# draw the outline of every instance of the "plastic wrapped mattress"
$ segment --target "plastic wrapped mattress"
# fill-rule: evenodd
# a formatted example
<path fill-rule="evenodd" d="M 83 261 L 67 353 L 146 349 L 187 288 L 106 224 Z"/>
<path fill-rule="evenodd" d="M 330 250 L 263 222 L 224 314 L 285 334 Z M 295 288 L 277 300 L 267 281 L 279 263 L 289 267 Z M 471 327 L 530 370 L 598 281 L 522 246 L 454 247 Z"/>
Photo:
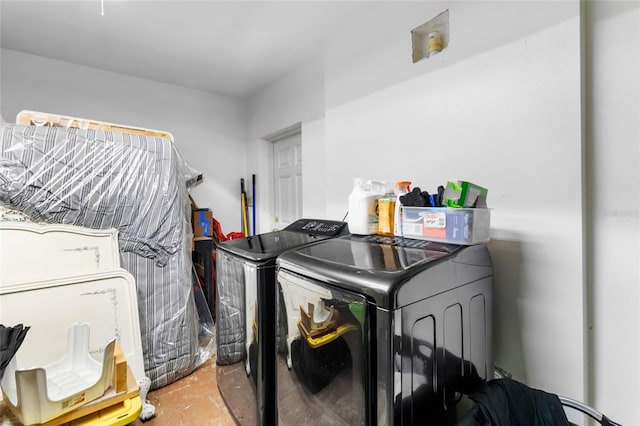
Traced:
<path fill-rule="evenodd" d="M 182 160 L 171 141 L 159 137 L 84 129 L 3 124 L 0 138 L 0 203 L 27 214 L 34 221 L 69 224 L 97 229 L 118 228 L 122 266 L 135 276 L 136 280 L 145 368 L 153 389 L 170 383 L 190 373 L 211 355 L 213 332 L 203 332 L 194 297 L 190 239 L 191 232 L 189 199 L 186 182 L 190 169 Z"/>

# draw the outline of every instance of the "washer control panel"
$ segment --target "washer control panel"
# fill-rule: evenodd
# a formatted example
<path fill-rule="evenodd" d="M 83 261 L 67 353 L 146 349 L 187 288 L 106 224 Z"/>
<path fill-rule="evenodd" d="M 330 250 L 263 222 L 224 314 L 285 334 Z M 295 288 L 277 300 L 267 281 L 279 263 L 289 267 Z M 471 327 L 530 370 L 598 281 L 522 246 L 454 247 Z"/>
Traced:
<path fill-rule="evenodd" d="M 315 219 L 300 219 L 287 227 L 285 230 L 305 233 L 311 235 L 334 236 L 340 235 L 347 232 L 346 226 L 346 222 Z"/>

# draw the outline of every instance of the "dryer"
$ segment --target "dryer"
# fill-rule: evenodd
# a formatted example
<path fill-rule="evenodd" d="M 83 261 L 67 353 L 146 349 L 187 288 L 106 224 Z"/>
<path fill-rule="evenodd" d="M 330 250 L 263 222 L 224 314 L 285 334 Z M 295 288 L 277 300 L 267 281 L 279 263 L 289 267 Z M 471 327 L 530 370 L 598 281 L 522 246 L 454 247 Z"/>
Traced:
<path fill-rule="evenodd" d="M 277 256 L 288 250 L 316 243 L 349 233 L 345 222 L 314 219 L 300 219 L 282 230 L 223 242 L 218 245 L 216 252 L 217 281 L 216 286 L 217 299 L 216 320 L 216 373 L 217 385 L 230 412 L 240 424 L 253 424 L 274 425 L 276 420 L 275 344 L 276 308 L 276 296 L 275 269 Z"/>
<path fill-rule="evenodd" d="M 363 425 L 455 424 L 457 406 L 463 395 L 484 379 L 491 378 L 493 367 L 491 343 L 493 267 L 486 245 L 463 246 L 397 237 L 351 235 L 288 251 L 277 258 L 278 306 L 277 389 L 278 423 L 282 425 L 306 424 Z"/>

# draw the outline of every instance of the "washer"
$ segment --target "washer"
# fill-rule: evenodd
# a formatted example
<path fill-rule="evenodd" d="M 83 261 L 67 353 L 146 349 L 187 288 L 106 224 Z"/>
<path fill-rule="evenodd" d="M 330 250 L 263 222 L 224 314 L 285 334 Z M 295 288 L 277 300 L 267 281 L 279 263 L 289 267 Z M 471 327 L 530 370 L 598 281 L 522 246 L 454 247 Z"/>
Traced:
<path fill-rule="evenodd" d="M 277 256 L 288 250 L 312 244 L 349 233 L 345 222 L 313 219 L 300 219 L 282 230 L 220 243 L 216 251 L 217 283 L 216 335 L 217 358 L 216 377 L 218 387 L 229 410 L 240 424 L 274 425 L 276 420 L 276 407 L 275 356 L 276 296 L 275 269 Z"/>
<path fill-rule="evenodd" d="M 277 399 L 279 424 L 383 425 L 454 424 L 459 400 L 479 382 L 492 377 L 493 365 L 491 345 L 493 267 L 486 245 L 464 246 L 395 237 L 351 235 L 296 249 L 283 254 L 277 259 L 278 305 Z"/>

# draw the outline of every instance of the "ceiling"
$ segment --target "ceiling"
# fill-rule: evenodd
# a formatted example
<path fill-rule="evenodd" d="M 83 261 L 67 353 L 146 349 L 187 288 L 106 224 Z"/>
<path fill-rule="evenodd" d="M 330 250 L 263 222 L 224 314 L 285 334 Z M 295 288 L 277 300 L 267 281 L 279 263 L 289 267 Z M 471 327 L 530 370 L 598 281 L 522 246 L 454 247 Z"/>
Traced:
<path fill-rule="evenodd" d="M 80 0 L 70 1 L 0 0 L 0 45 L 4 48 L 100 69 L 240 98 L 247 98 L 313 55 L 321 54 L 325 44 L 335 33 L 376 2 L 354 1 L 226 1 L 203 0 L 197 1 L 163 0 Z"/>

